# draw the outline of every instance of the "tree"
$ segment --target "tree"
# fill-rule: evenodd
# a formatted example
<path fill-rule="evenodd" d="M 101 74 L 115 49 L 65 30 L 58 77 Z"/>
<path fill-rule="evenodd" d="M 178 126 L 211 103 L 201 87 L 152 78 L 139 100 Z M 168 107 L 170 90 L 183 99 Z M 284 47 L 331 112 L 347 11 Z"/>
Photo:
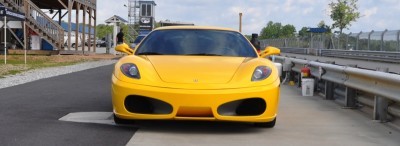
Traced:
<path fill-rule="evenodd" d="M 253 35 L 243 35 L 250 41 L 252 37 L 252 36 Z"/>
<path fill-rule="evenodd" d="M 330 15 L 331 19 L 335 22 L 332 24 L 332 28 L 338 28 L 341 35 L 343 30 L 343 29 L 348 28 L 350 25 L 351 27 L 351 22 L 356 22 L 357 19 L 360 18 L 360 12 L 358 12 L 357 0 L 336 0 L 336 2 L 334 2 L 332 1 L 329 5 L 331 9 L 331 13 Z"/>
<path fill-rule="evenodd" d="M 302 28 L 298 33 L 300 37 L 309 37 L 309 31 L 308 33 L 309 27 L 302 27 Z"/>
<path fill-rule="evenodd" d="M 161 27 L 161 21 L 157 22 L 158 21 L 154 21 L 155 23 L 154 27 L 157 28 Z"/>
<path fill-rule="evenodd" d="M 262 29 L 260 33 L 260 37 L 258 38 L 263 39 L 279 38 L 283 38 L 294 37 L 295 35 L 296 30 L 294 26 L 289 24 L 284 26 L 283 27 L 281 23 L 275 23 L 271 21 L 270 20 L 267 24 L 267 26 Z"/>
<path fill-rule="evenodd" d="M 100 24 L 98 25 L 97 25 L 96 29 L 97 35 L 96 33 L 96 37 L 101 39 L 102 38 L 106 37 L 107 34 L 111 34 L 113 31 L 113 26 L 110 25 Z"/>
<path fill-rule="evenodd" d="M 316 27 L 321 28 L 325 28 L 327 30 L 326 33 L 331 33 L 331 28 L 327 25 L 325 23 L 322 19 L 318 24 L 318 26 Z"/>
<path fill-rule="evenodd" d="M 280 32 L 282 32 L 281 36 L 286 38 L 295 37 L 296 28 L 292 25 L 288 24 L 284 26 L 283 25 L 282 31 Z"/>
<path fill-rule="evenodd" d="M 263 39 L 278 38 L 279 36 L 279 31 L 282 26 L 281 27 L 281 23 L 274 23 L 271 21 L 270 20 L 267 24 L 267 26 L 262 29 L 260 33 L 260 37 L 258 38 Z"/>
<path fill-rule="evenodd" d="M 109 34 L 113 34 L 113 30 L 114 26 L 112 25 L 100 24 L 96 26 L 96 33 L 97 31 L 96 37 L 100 39 L 104 38 L 105 37 Z M 128 42 L 130 39 L 128 32 L 129 32 L 129 29 L 127 24 L 122 24 L 124 23 L 120 24 L 120 28 L 124 29 L 123 30 L 124 35 L 125 33 L 124 37 L 124 40 Z M 112 36 L 112 38 L 114 38 L 117 36 Z M 117 34 L 119 31 L 118 29 L 118 31 Z"/>

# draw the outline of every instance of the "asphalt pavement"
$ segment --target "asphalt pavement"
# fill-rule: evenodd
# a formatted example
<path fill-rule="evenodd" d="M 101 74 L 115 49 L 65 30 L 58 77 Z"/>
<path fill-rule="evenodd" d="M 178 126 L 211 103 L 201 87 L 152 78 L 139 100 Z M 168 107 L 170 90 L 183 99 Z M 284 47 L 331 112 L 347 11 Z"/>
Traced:
<path fill-rule="evenodd" d="M 65 75 L 40 80 L 8 88 L 0 89 L 0 145 L 4 146 L 27 145 L 90 145 L 114 145 L 125 145 L 136 131 L 137 128 L 130 126 L 114 126 L 99 124 L 90 124 L 60 121 L 59 118 L 74 112 L 112 111 L 110 85 L 113 66 L 109 66 L 101 67 Z"/>
<path fill-rule="evenodd" d="M 254 127 L 249 123 L 211 122 L 203 121 L 140 121 L 127 125 L 116 125 L 112 120 L 112 110 L 110 89 L 112 65 L 106 66 L 35 81 L 21 85 L 0 89 L 0 145 L 28 145 L 32 146 L 39 145 L 108 145 L 116 146 L 123 145 L 146 146 L 155 146 L 166 145 L 175 146 L 179 145 L 186 146 L 191 145 L 218 146 L 222 145 L 237 146 L 249 145 L 254 146 L 277 145 L 334 146 L 339 145 L 364 146 L 395 146 L 400 144 L 400 132 L 396 129 L 384 124 L 371 120 L 371 117 L 357 110 L 345 109 L 333 101 L 325 100 L 318 96 L 305 97 L 301 95 L 300 89 L 294 86 L 282 85 L 281 92 L 281 98 L 278 116 L 277 125 L 273 128 L 269 129 Z"/>

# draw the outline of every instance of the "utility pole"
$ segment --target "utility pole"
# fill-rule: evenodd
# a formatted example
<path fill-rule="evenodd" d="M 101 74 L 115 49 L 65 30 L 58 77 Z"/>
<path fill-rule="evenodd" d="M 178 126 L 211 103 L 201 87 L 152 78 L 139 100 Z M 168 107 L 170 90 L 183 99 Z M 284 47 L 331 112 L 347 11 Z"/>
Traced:
<path fill-rule="evenodd" d="M 242 32 L 242 13 L 240 11 L 239 16 L 239 32 Z"/>

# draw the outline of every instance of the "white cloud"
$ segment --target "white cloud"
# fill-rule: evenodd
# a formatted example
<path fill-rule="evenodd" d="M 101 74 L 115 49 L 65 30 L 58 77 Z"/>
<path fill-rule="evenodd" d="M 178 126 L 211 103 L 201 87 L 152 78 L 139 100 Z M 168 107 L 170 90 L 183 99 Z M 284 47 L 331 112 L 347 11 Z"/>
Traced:
<path fill-rule="evenodd" d="M 382 20 L 380 20 L 376 22 L 376 26 L 380 29 L 378 30 L 383 30 L 387 28 L 388 27 L 386 23 L 386 21 Z"/>
<path fill-rule="evenodd" d="M 372 16 L 376 14 L 377 14 L 378 10 L 378 8 L 376 7 L 371 8 L 366 10 L 364 10 L 363 15 L 365 17 L 368 19 L 372 18 L 370 17 Z"/>
<path fill-rule="evenodd" d="M 303 9 L 302 14 L 306 15 L 311 13 L 315 10 L 314 9 L 313 7 L 311 7 Z"/>
<path fill-rule="evenodd" d="M 294 3 L 293 5 L 293 0 L 286 0 L 285 4 L 284 2 L 284 7 L 283 8 L 284 12 L 288 13 L 293 11 L 295 8 Z"/>
<path fill-rule="evenodd" d="M 316 1 L 314 0 L 298 0 L 298 2 L 305 4 L 311 5 L 316 4 Z"/>

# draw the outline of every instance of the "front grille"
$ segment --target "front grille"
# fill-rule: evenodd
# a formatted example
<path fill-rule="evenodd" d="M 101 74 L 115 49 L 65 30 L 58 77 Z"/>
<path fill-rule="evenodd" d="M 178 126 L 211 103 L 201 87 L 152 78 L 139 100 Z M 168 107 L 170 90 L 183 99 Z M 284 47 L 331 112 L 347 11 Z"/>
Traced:
<path fill-rule="evenodd" d="M 131 96 L 127 96 L 124 103 L 125 107 L 128 111 L 132 113 L 147 114 L 171 114 L 173 110 L 172 106 L 169 104 L 163 101 L 156 99 L 148 97 L 133 95 L 129 95 Z"/>
<path fill-rule="evenodd" d="M 220 106 L 219 106 L 217 111 L 218 113 L 219 114 L 223 116 L 255 116 L 260 115 L 264 113 L 267 107 L 267 105 L 264 99 L 260 98 L 247 98 L 249 99 L 244 99 L 233 101 L 223 104 Z"/>

